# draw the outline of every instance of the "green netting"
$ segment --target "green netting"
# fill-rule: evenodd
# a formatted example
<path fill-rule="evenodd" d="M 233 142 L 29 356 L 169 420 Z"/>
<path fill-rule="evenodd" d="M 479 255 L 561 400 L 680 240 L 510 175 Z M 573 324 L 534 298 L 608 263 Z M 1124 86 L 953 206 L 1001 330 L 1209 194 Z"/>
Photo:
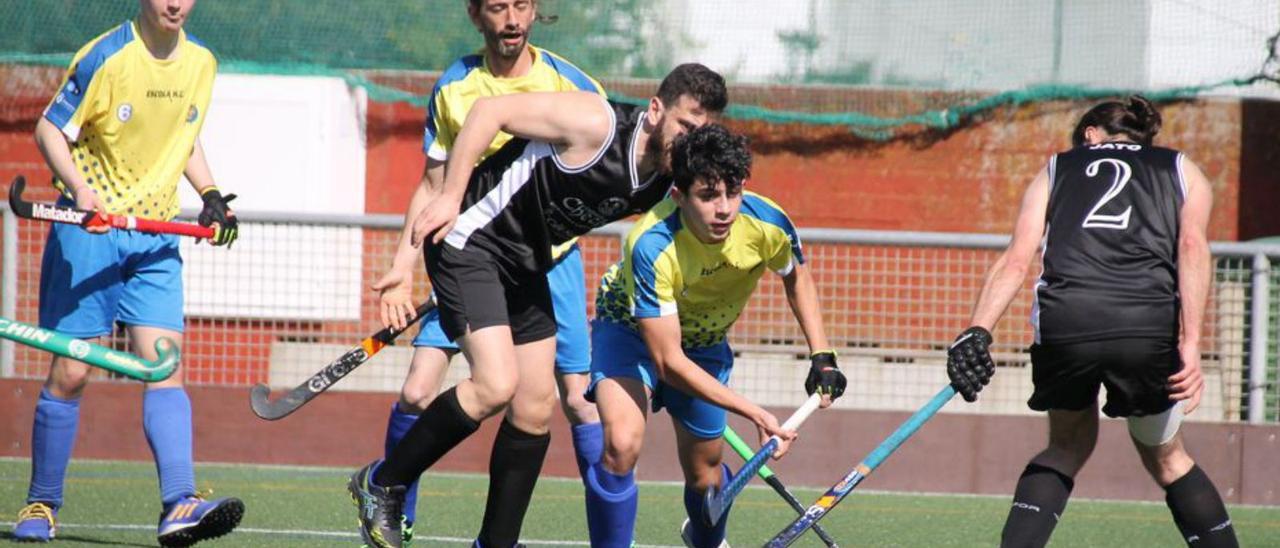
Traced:
<path fill-rule="evenodd" d="M 891 139 L 905 128 L 948 130 L 993 109 L 1048 100 L 1091 99 L 1139 91 L 1157 100 L 1172 100 L 1237 89 L 1257 90 L 1259 81 L 1276 82 L 1276 38 L 1280 25 L 1280 2 L 1269 0 L 1224 3 L 1205 0 L 1136 0 L 1126 3 L 1054 0 L 813 0 L 789 2 L 759 0 L 541 0 L 540 11 L 558 20 L 534 29 L 534 42 L 560 54 L 603 81 L 659 77 L 678 61 L 700 60 L 722 72 L 735 84 L 765 88 L 749 102 L 733 104 L 729 117 L 779 124 L 845 126 L 867 139 Z M 478 49 L 482 40 L 466 16 L 464 0 L 227 0 L 199 2 L 187 27 L 220 55 L 223 72 L 334 76 L 366 89 L 371 101 L 425 104 L 424 95 L 371 79 L 368 70 L 440 71 L 458 56 Z M 78 47 L 106 29 L 133 16 L 138 4 L 130 0 L 8 0 L 6 33 L 0 33 L 0 63 L 64 66 Z M 885 90 L 938 91 L 937 98 L 908 101 Z M 826 92 L 826 85 L 876 91 L 874 98 Z M 810 90 L 803 98 L 787 97 L 797 88 Z M 636 100 L 610 89 L 615 97 Z"/>

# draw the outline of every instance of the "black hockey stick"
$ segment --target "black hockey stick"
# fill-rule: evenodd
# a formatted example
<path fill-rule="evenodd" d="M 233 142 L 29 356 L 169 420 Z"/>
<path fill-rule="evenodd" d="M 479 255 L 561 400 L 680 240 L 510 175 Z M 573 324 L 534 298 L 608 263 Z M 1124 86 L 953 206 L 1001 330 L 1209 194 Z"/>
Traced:
<path fill-rule="evenodd" d="M 277 420 L 289 415 L 322 393 L 387 346 L 391 345 L 395 338 L 435 307 L 434 299 L 430 299 L 417 307 L 415 317 L 401 329 L 385 328 L 365 339 L 358 345 L 313 375 L 305 382 L 292 389 L 278 400 L 269 401 L 270 389 L 266 384 L 259 383 L 251 388 L 251 408 L 258 417 L 268 420 Z"/>

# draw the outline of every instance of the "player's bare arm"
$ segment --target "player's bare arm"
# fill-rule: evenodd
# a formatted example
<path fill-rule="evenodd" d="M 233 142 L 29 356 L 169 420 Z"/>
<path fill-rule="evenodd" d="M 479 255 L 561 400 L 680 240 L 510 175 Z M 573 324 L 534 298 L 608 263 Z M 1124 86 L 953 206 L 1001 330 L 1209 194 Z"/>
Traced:
<path fill-rule="evenodd" d="M 571 166 L 589 161 L 609 137 L 613 122 L 608 106 L 598 94 L 587 92 L 564 92 L 530 93 L 481 98 L 474 103 L 451 150 L 439 199 L 431 201 L 414 222 L 413 243 L 419 246 L 428 234 L 437 242 L 441 241 L 452 227 L 457 217 L 467 184 L 480 157 L 500 131 L 522 138 L 556 144 L 562 160 Z"/>
<path fill-rule="evenodd" d="M 988 271 L 984 285 L 971 317 L 970 325 L 981 327 L 989 331 L 995 326 L 1023 285 L 1044 233 L 1045 224 L 1044 220 L 1049 196 L 1049 177 L 1047 168 L 1041 170 L 1025 191 L 1010 244 Z"/>
<path fill-rule="evenodd" d="M 827 339 L 824 326 L 816 288 L 810 269 L 805 264 L 797 264 L 782 278 L 784 290 L 790 307 L 807 341 L 810 356 L 823 363 L 830 360 L 830 368 L 835 369 L 835 354 Z M 824 375 L 839 378 L 829 379 L 829 384 L 836 384 L 839 390 L 822 390 L 822 408 L 826 408 L 843 393 L 845 381 L 843 375 L 837 371 L 818 373 L 819 378 Z M 818 358 L 822 353 L 830 353 L 829 357 Z M 814 379 L 815 384 L 826 379 Z"/>
<path fill-rule="evenodd" d="M 200 139 L 197 138 L 184 170 L 184 174 L 193 188 L 197 193 L 201 193 L 208 188 L 214 186 L 214 179 L 210 168 Z"/>
<path fill-rule="evenodd" d="M 1181 303 L 1181 335 L 1178 349 L 1184 367 L 1169 379 L 1170 398 L 1174 400 L 1186 400 L 1185 413 L 1190 413 L 1198 406 L 1204 385 L 1200 362 L 1201 331 L 1210 281 L 1211 259 L 1207 237 L 1207 227 L 1212 207 L 1212 191 L 1206 177 L 1194 162 L 1182 156 L 1181 160 L 1186 190 L 1185 200 L 1180 212 L 1180 227 L 1178 243 L 1178 287 Z"/>
<path fill-rule="evenodd" d="M 41 117 L 37 122 L 34 135 L 37 146 L 56 177 L 71 190 L 78 209 L 87 210 L 97 210 L 99 206 L 95 192 L 85 181 L 80 171 L 75 165 L 66 135 L 47 118 Z M 107 225 L 84 227 L 88 232 L 105 233 L 110 229 Z"/>
<path fill-rule="evenodd" d="M 661 379 L 665 383 L 685 393 L 705 400 L 750 420 L 755 424 L 760 434 L 760 444 L 764 444 L 770 436 L 776 435 L 784 440 L 774 458 L 783 456 L 796 435 L 794 431 L 782 430 L 780 424 L 772 414 L 722 384 L 686 356 L 681 344 L 681 327 L 677 314 L 651 318 L 637 318 L 639 330 Z"/>
<path fill-rule="evenodd" d="M 211 243 L 215 245 L 229 245 L 238 238 L 238 222 L 234 212 L 227 204 L 235 198 L 234 194 L 223 195 L 214 183 L 213 176 L 208 164 L 200 139 L 197 137 L 185 167 L 184 173 L 191 185 L 201 197 L 204 206 L 198 217 L 199 224 L 203 226 L 213 226 L 216 231 Z"/>
<path fill-rule="evenodd" d="M 428 157 L 420 184 L 415 187 L 405 214 L 405 221 L 397 245 L 390 269 L 371 286 L 372 290 L 379 292 L 379 306 L 380 318 L 384 326 L 399 329 L 403 329 L 415 314 L 415 305 L 412 301 L 413 270 L 419 265 L 420 251 L 413 245 L 412 236 L 413 222 L 439 190 L 443 182 L 445 163 Z"/>
<path fill-rule="evenodd" d="M 1049 171 L 1046 166 L 1032 181 L 1025 192 L 1010 244 L 988 271 L 984 286 L 974 307 L 968 328 L 958 335 L 948 350 L 947 373 L 953 387 L 969 402 L 976 401 L 979 393 L 989 381 L 996 368 L 988 350 L 993 341 L 991 331 L 1022 287 L 1044 234 L 1049 195 Z"/>

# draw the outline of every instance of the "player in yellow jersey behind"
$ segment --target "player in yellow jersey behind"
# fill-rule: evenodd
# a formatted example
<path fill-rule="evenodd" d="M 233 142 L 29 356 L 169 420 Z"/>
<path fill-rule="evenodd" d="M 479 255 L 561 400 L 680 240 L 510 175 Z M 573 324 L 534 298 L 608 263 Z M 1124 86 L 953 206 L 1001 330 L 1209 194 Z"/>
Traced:
<path fill-rule="evenodd" d="M 844 392 L 846 381 L 827 342 L 813 280 L 804 262 L 799 237 L 785 212 L 772 201 L 743 189 L 752 161 L 744 138 L 713 124 L 677 143 L 672 153 L 673 186 L 670 197 L 639 218 L 623 245 L 623 258 L 604 275 L 596 302 L 596 317 L 592 323 L 591 399 L 597 402 L 605 431 L 603 458 L 588 469 L 585 480 L 588 523 L 592 547 L 625 548 L 632 544 L 638 499 L 634 470 L 642 445 L 649 406 L 668 409 L 675 429 L 680 462 L 685 478 L 685 505 L 689 518 L 680 532 L 687 545 L 699 548 L 716 548 L 724 543 L 726 518 L 713 528 L 702 525 L 703 492 L 728 482 L 728 468 L 720 461 L 727 409 L 752 421 L 760 430 L 762 442 L 778 426 L 774 416 L 727 387 L 734 356 L 725 338 L 767 268 L 781 276 L 788 301 L 810 348 L 811 368 L 804 389 L 822 393 L 822 408 Z M 796 434 L 785 431 L 779 457 Z"/>
<path fill-rule="evenodd" d="M 64 206 L 170 221 L 178 212 L 177 182 L 184 173 L 205 202 L 200 224 L 217 227 L 214 245 L 231 244 L 237 233 L 236 217 L 215 185 L 198 138 L 208 110 L 217 63 L 211 51 L 182 29 L 196 0 L 140 0 L 140 15 L 90 41 L 75 56 L 64 81 L 36 127 L 35 140 L 54 175 Z M 126 324 L 135 354 L 155 360 L 154 341 L 163 336 L 180 343 L 184 326 L 182 274 L 177 236 L 55 224 L 50 229 L 41 268 L 39 326 L 90 341 L 111 333 L 115 322 Z M 157 537 L 162 546 L 186 546 L 230 532 L 240 521 L 245 505 L 235 498 L 208 500 L 196 492 L 192 459 L 191 405 L 179 373 L 167 380 L 146 386 L 143 398 L 143 427 L 157 465 L 162 506 Z M 89 366 L 74 359 L 55 357 L 37 404 L 32 437 L 32 472 L 26 507 L 21 510 L 13 535 L 17 540 L 50 541 L 56 534 L 56 516 L 63 502 L 63 484 L 78 426 L 80 397 L 88 382 Z"/>
<path fill-rule="evenodd" d="M 423 148 L 427 156 L 424 175 L 411 200 L 405 220 L 414 220 L 443 181 L 445 161 L 474 101 L 481 97 L 540 91 L 589 91 L 604 95 L 602 87 L 586 74 L 557 55 L 529 44 L 530 29 L 539 18 L 535 0 L 468 0 L 467 10 L 473 23 L 486 40 L 483 51 L 460 58 L 442 73 L 431 94 Z M 518 392 L 499 431 L 490 460 L 491 479 L 484 519 L 476 542 L 478 546 L 509 548 L 518 538 L 525 511 L 549 441 L 548 425 L 554 406 L 556 387 L 548 385 L 546 390 L 527 390 Z M 551 286 L 557 326 L 555 369 L 562 407 L 571 424 L 574 447 L 580 471 L 589 462 L 598 460 L 603 439 L 595 406 L 583 397 L 588 381 L 590 353 L 582 256 L 575 240 L 555 247 L 556 266 L 546 275 Z M 415 352 L 398 401 L 391 406 L 384 450 L 389 454 L 439 392 L 450 360 L 460 350 L 446 337 L 440 325 L 438 312 L 432 311 L 421 322 L 421 330 L 413 342 Z M 420 267 L 421 250 L 410 244 L 411 221 L 406 223 L 391 269 L 372 288 L 381 292 L 382 317 L 384 324 L 401 328 L 414 311 L 411 294 L 412 272 Z M 406 542 L 412 539 L 418 485 L 414 483 L 407 488 L 402 533 Z M 487 157 L 512 139 L 509 134 L 499 133 L 482 157 Z"/>

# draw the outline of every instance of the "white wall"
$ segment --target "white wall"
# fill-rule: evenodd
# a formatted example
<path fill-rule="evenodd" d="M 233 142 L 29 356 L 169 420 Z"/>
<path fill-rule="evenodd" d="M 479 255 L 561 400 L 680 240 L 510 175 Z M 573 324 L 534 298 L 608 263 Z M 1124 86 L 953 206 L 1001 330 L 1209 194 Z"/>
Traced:
<path fill-rule="evenodd" d="M 792 75 L 793 64 L 776 32 L 811 28 L 823 39 L 813 65 L 824 70 L 866 61 L 872 62 L 872 83 L 955 89 L 1003 90 L 1050 82 L 1105 87 L 1152 89 L 1203 84 L 1253 73 L 1266 57 L 1265 39 L 1280 29 L 1280 0 L 969 0 L 780 0 L 665 0 L 666 26 L 683 30 L 694 42 L 686 48 L 674 43 L 676 62 L 699 60 L 741 82 L 766 83 Z M 1252 88 L 1251 93 L 1280 97 L 1275 85 Z M 650 47 L 674 47 L 660 35 Z M 1225 88 L 1216 92 L 1237 93 Z"/>
<path fill-rule="evenodd" d="M 305 213 L 364 213 L 365 186 L 365 116 L 367 100 L 363 91 L 335 78 L 234 75 L 220 74 L 216 81 L 209 116 L 201 136 L 215 179 L 223 192 L 239 195 L 232 205 L 236 210 Z M 249 224 L 242 225 L 240 238 L 231 249 L 197 245 L 190 239 L 183 240 L 187 316 L 292 319 L 359 319 L 362 240 L 360 229 Z M 201 202 L 194 192 L 182 191 L 184 208 L 200 208 Z"/>

